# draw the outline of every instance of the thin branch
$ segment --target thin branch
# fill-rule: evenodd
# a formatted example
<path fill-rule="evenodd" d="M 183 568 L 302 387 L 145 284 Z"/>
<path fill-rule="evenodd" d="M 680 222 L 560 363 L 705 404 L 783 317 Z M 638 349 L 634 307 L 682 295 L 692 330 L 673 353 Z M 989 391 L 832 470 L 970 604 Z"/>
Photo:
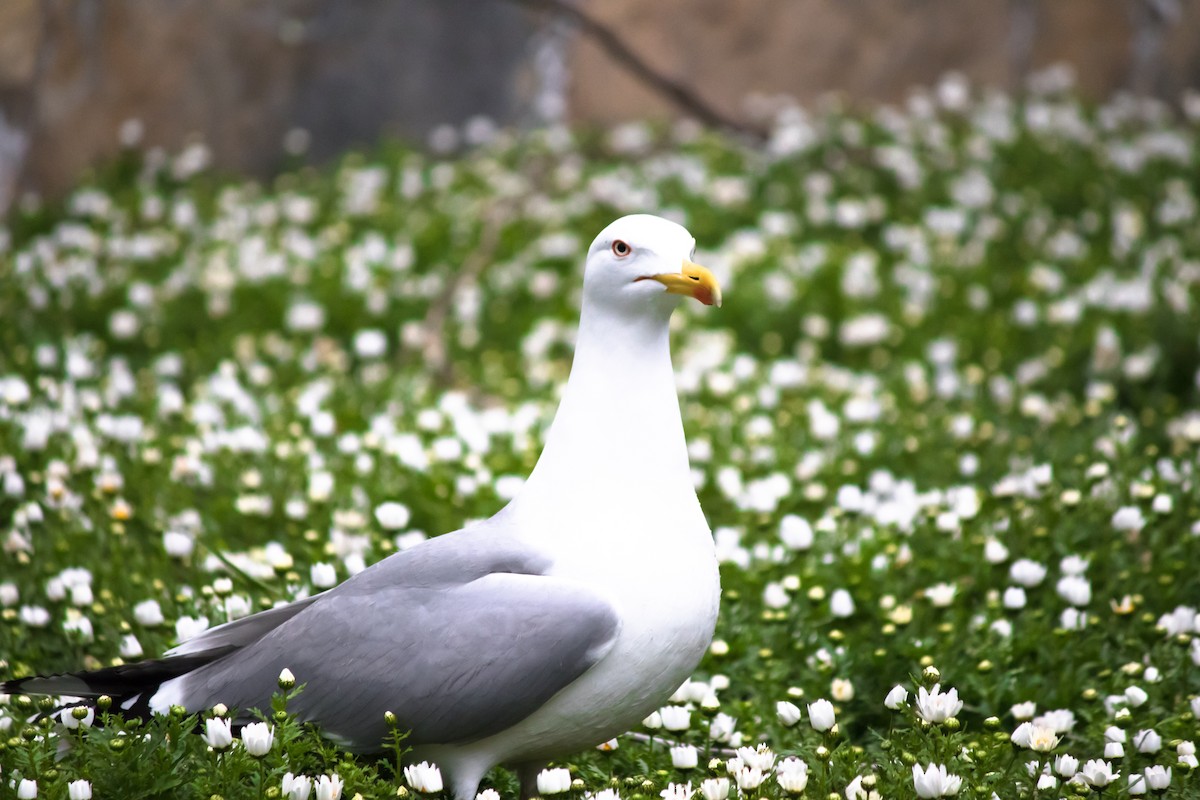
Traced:
<path fill-rule="evenodd" d="M 508 0 L 519 5 L 541 9 L 560 15 L 574 23 L 583 33 L 594 41 L 612 58 L 631 72 L 634 76 L 704 124 L 741 135 L 747 135 L 761 141 L 767 139 L 767 132 L 763 129 L 728 115 L 707 102 L 688 86 L 665 75 L 648 64 L 644 59 L 625 44 L 619 35 L 605 25 L 566 0 Z"/>

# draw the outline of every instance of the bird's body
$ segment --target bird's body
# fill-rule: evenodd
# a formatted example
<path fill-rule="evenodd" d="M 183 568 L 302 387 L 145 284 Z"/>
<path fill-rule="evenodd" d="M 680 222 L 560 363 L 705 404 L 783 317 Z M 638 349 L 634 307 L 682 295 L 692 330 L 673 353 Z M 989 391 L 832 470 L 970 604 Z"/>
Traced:
<path fill-rule="evenodd" d="M 712 538 L 693 489 L 669 352 L 668 319 L 680 293 L 719 303 L 719 290 L 709 274 L 687 261 L 695 243 L 684 228 L 656 217 L 621 218 L 598 236 L 589 253 L 576 355 L 566 389 L 540 461 L 516 499 L 490 519 L 393 555 L 322 595 L 210 630 L 149 665 L 10 682 L 0 690 L 92 696 L 109 693 L 126 712 L 164 711 L 177 704 L 195 713 L 219 702 L 242 709 L 267 708 L 279 674 L 286 666 L 306 687 L 290 708 L 348 749 L 379 751 L 387 731 L 383 714 L 391 710 L 411 733 L 414 757 L 435 761 L 447 772 L 457 800 L 472 800 L 483 775 L 498 762 L 523 767 L 523 781 L 548 760 L 599 743 L 627 730 L 664 702 L 695 668 L 711 638 L 718 610 L 719 580 Z"/>

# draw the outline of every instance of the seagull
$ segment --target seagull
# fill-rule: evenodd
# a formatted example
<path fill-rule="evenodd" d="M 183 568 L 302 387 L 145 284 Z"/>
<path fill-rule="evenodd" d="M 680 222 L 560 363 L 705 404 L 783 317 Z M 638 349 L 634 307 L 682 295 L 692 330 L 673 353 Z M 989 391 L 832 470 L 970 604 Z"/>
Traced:
<path fill-rule="evenodd" d="M 384 712 L 392 711 L 397 729 L 410 731 L 408 760 L 430 760 L 442 768 L 456 800 L 474 800 L 481 780 L 498 763 L 516 768 L 524 797 L 536 794 L 536 777 L 549 761 L 603 742 L 632 728 L 661 705 L 690 676 L 712 640 L 719 604 L 719 574 L 712 535 L 694 490 L 669 349 L 669 317 L 684 297 L 720 307 L 721 288 L 710 271 L 694 263 L 695 240 L 683 226 L 652 215 L 631 215 L 615 220 L 594 239 L 586 257 L 576 350 L 570 374 L 542 454 L 519 494 L 491 518 L 391 555 L 324 593 L 215 627 L 167 652 L 163 658 L 85 672 L 31 677 L 0 684 L 0 692 L 110 698 L 113 710 L 133 717 L 167 713 L 176 705 L 196 714 L 220 703 L 239 710 L 235 722 L 250 722 L 249 709 L 268 709 L 284 668 L 306 687 L 287 707 L 339 745 L 356 752 L 381 752 L 390 730 Z"/>

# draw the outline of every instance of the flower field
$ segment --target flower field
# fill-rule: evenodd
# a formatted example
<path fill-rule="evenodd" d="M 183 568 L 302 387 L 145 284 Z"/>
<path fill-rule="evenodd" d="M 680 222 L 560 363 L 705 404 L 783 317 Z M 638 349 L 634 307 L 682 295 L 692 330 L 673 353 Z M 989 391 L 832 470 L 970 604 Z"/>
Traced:
<path fill-rule="evenodd" d="M 1020 98 L 976 90 L 951 77 L 902 106 L 865 112 L 774 103 L 771 140 L 753 147 L 686 124 L 512 134 L 478 121 L 434 137 L 446 155 L 390 146 L 320 170 L 296 165 L 265 185 L 213 174 L 201 145 L 173 155 L 132 149 L 57 204 L 18 206 L 0 236 L 0 679 L 150 658 L 210 626 L 323 590 L 392 552 L 496 512 L 517 490 L 536 459 L 570 365 L 583 255 L 593 236 L 617 215 L 648 210 L 687 224 L 724 289 L 724 308 L 683 307 L 673 321 L 673 355 L 695 482 L 722 560 L 723 601 L 716 639 L 693 679 L 639 729 L 546 771 L 539 791 L 577 800 L 1144 796 L 1200 797 L 1195 741 L 1200 731 L 1200 213 L 1200 96 L 1180 105 L 1125 98 L 1088 106 L 1052 71 Z M 128 724 L 104 712 L 36 719 L 43 700 L 0 696 L 0 797 L 367 798 L 441 794 L 441 777 L 431 765 L 396 768 L 394 751 L 379 758 L 349 756 L 288 715 L 281 694 L 274 713 L 238 735 L 214 712 Z M 494 771 L 483 800 L 518 796 L 513 774 Z"/>

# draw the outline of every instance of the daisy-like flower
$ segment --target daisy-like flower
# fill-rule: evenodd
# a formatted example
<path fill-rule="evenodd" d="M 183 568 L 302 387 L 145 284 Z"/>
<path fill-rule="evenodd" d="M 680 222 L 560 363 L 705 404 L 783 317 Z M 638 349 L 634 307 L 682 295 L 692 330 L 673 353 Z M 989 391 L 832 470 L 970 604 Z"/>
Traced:
<path fill-rule="evenodd" d="M 919 764 L 914 764 L 912 769 L 914 788 L 919 798 L 931 798 L 951 796 L 957 794 L 961 787 L 962 778 L 949 773 L 944 765 L 930 763 L 923 770 Z"/>
<path fill-rule="evenodd" d="M 801 711 L 796 705 L 788 701 L 779 701 L 776 704 L 777 719 L 786 727 L 790 727 L 796 724 L 801 718 Z"/>
<path fill-rule="evenodd" d="M 935 684 L 929 692 L 923 687 L 919 688 L 916 703 L 917 714 L 924 720 L 931 723 L 941 723 L 957 714 L 963 708 L 963 702 L 959 700 L 957 690 L 953 688 L 943 693 L 940 689 L 940 684 Z"/>
<path fill-rule="evenodd" d="M 1063 754 L 1055 757 L 1054 764 L 1054 771 L 1058 773 L 1062 778 L 1068 779 L 1072 778 L 1078 771 L 1079 763 L 1078 759 L 1068 754 Z"/>
<path fill-rule="evenodd" d="M 730 782 L 728 778 L 722 777 L 704 780 L 700 785 L 699 790 L 705 800 L 727 800 L 730 790 Z"/>
<path fill-rule="evenodd" d="M 544 795 L 556 794 L 569 791 L 571 784 L 571 778 L 569 770 L 565 768 L 543 769 L 537 776 L 537 786 L 539 794 Z"/>
<path fill-rule="evenodd" d="M 326 775 L 322 775 L 317 781 L 315 787 L 316 791 L 315 800 L 340 800 L 342 794 L 343 782 L 337 773 Z"/>
<path fill-rule="evenodd" d="M 216 750 L 222 750 L 232 746 L 233 738 L 231 727 L 231 722 L 228 718 L 213 717 L 205 720 L 205 731 L 202 737 L 208 746 Z"/>
<path fill-rule="evenodd" d="M 434 764 L 427 762 L 422 762 L 404 767 L 405 780 L 415 791 L 423 793 L 434 793 L 442 791 L 444 785 L 440 769 Z M 544 794 L 549 792 L 541 791 L 541 778 L 539 774 L 539 790 Z"/>
<path fill-rule="evenodd" d="M 834 708 L 831 702 L 825 699 L 820 699 L 808 705 L 808 712 L 811 726 L 818 731 L 827 731 L 831 729 L 835 723 L 835 713 Z"/>
<path fill-rule="evenodd" d="M 808 782 L 808 765 L 803 761 L 794 757 L 790 757 L 780 762 L 776 768 L 776 780 L 783 791 L 790 794 L 798 794 L 804 791 Z"/>
<path fill-rule="evenodd" d="M 298 775 L 288 772 L 283 776 L 281 787 L 281 793 L 285 800 L 308 800 L 312 787 L 312 779 L 304 775 Z"/>
<path fill-rule="evenodd" d="M 256 722 L 245 725 L 240 733 L 246 751 L 252 756 L 259 757 L 266 755 L 272 747 L 274 733 L 273 728 L 264 722 Z"/>
<path fill-rule="evenodd" d="M 686 706 L 664 706 L 659 712 L 663 727 L 672 731 L 679 731 L 688 729 L 690 726 L 690 720 L 691 712 Z"/>
<path fill-rule="evenodd" d="M 1085 763 L 1078 772 L 1075 779 L 1095 788 L 1104 788 L 1121 776 L 1119 772 L 1113 771 L 1112 766 L 1109 762 L 1099 759 L 1092 759 Z"/>
<path fill-rule="evenodd" d="M 741 792 L 745 792 L 753 790 L 759 787 L 762 783 L 765 777 L 763 771 L 755 767 L 749 766 L 743 766 L 734 774 L 734 778 Z"/>
<path fill-rule="evenodd" d="M 660 796 L 665 800 L 687 800 L 691 797 L 692 791 L 690 782 L 685 784 L 669 783 L 666 789 L 660 791 Z"/>
<path fill-rule="evenodd" d="M 1023 722 L 1010 737 L 1013 744 L 1039 752 L 1049 752 L 1057 746 L 1060 740 L 1053 728 L 1032 722 Z"/>
<path fill-rule="evenodd" d="M 896 685 L 888 693 L 884 701 L 885 707 L 891 710 L 898 710 L 906 705 L 908 699 L 909 693 L 907 689 L 900 685 Z"/>
<path fill-rule="evenodd" d="M 1171 768 L 1160 765 L 1153 765 L 1148 767 L 1144 770 L 1144 774 L 1147 785 L 1153 791 L 1164 791 L 1170 786 L 1172 775 Z"/>
<path fill-rule="evenodd" d="M 68 783 L 68 796 L 69 800 L 91 800 L 93 795 L 91 783 L 85 779 L 78 779 Z"/>
<path fill-rule="evenodd" d="M 677 769 L 692 769 L 696 767 L 698 763 L 698 753 L 696 747 L 686 744 L 670 747 L 670 753 L 673 766 Z"/>

